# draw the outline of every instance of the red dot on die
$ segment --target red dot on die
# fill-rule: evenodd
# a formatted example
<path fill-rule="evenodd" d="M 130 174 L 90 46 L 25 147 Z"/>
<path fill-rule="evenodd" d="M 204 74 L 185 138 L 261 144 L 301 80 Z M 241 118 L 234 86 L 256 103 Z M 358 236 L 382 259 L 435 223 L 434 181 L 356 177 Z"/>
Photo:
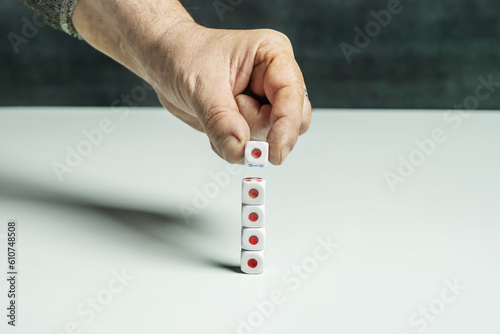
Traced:
<path fill-rule="evenodd" d="M 250 213 L 248 217 L 251 222 L 255 222 L 257 221 L 259 217 L 257 213 L 253 212 L 251 213 Z"/>
<path fill-rule="evenodd" d="M 257 189 L 253 188 L 251 189 L 250 189 L 249 193 L 248 193 L 251 198 L 254 199 L 258 197 L 259 195 L 259 191 Z"/>
<path fill-rule="evenodd" d="M 248 267 L 253 268 L 257 267 L 258 263 L 259 262 L 255 259 L 252 258 L 248 260 L 247 263 Z"/>
<path fill-rule="evenodd" d="M 258 237 L 254 235 L 253 234 L 250 238 L 249 236 L 249 243 L 252 245 L 256 245 L 259 241 Z"/>
<path fill-rule="evenodd" d="M 260 149 L 256 148 L 254 149 L 253 149 L 251 153 L 252 157 L 257 159 L 261 157 L 262 153 Z"/>

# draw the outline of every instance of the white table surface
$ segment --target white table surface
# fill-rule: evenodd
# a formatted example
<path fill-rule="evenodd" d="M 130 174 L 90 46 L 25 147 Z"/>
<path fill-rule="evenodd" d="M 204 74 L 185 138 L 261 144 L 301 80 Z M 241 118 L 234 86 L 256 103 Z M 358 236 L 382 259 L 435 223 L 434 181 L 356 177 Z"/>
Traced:
<path fill-rule="evenodd" d="M 18 252 L 19 268 L 18 328 L 6 327 L 5 311 L 1 311 L 0 333 L 191 333 L 289 333 L 395 334 L 432 333 L 500 333 L 500 113 L 475 111 L 459 125 L 443 118 L 445 111 L 314 110 L 311 130 L 302 138 L 283 166 L 260 169 L 241 168 L 208 204 L 187 224 L 180 211 L 181 205 L 191 205 L 196 192 L 213 182 L 209 174 L 225 171 L 228 165 L 211 152 L 207 139 L 160 109 L 133 109 L 127 116 L 124 109 L 28 108 L 1 108 L 0 113 L 0 233 L 5 233 L 8 219 L 17 219 L 19 226 Z M 264 275 L 245 275 L 233 270 L 239 263 L 240 241 L 240 181 L 247 176 L 265 176 L 268 185 L 266 267 Z M 74 147 L 85 138 L 81 131 L 96 128 L 105 117 L 110 119 L 114 128 L 81 164 L 59 182 L 51 166 L 54 161 L 64 162 L 67 146 Z M 417 148 L 415 141 L 429 138 L 435 128 L 441 128 L 448 139 L 392 192 L 383 174 L 397 171 L 400 156 L 409 157 Z M 322 263 L 312 259 L 319 240 L 329 238 L 339 246 L 330 254 L 322 253 Z M 263 313 L 255 306 L 281 293 L 280 303 Z M 125 270 L 132 277 L 120 290 L 112 272 Z M 0 309 L 7 305 L 5 279 L 0 280 Z M 99 310 L 91 320 L 87 301 L 97 298 Z M 5 237 L 0 252 L 1 271 L 6 271 Z M 294 265 L 308 268 L 307 276 L 290 272 Z M 455 283 L 461 286 L 454 293 L 446 287 Z M 109 293 L 110 282 L 118 291 Z"/>

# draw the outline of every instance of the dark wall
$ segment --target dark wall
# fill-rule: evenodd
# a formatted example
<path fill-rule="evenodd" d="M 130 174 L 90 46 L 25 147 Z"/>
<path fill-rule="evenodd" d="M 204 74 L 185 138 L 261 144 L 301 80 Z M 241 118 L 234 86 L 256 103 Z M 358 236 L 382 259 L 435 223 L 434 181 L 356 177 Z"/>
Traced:
<path fill-rule="evenodd" d="M 376 24 L 372 11 L 388 10 L 390 1 L 372 0 L 317 0 L 313 1 L 293 0 L 208 0 L 187 0 L 182 2 L 199 23 L 216 28 L 274 28 L 287 34 L 294 44 L 297 59 L 304 73 L 314 107 L 423 108 L 450 108 L 474 93 L 480 76 L 500 83 L 500 2 L 492 0 L 448 0 L 432 1 L 402 0 L 399 7 L 394 7 L 390 20 L 382 14 L 383 26 Z M 109 105 L 123 93 L 128 93 L 142 81 L 117 64 L 95 51 L 85 43 L 46 26 L 28 35 L 27 42 L 19 45 L 16 53 L 8 37 L 10 32 L 23 37 L 23 20 L 33 22 L 33 12 L 13 0 L 4 0 L 0 4 L 0 105 Z M 500 93 L 495 91 L 490 98 L 480 101 L 479 109 L 499 109 Z M 364 31 L 367 23 L 372 38 L 358 37 L 356 47 L 354 27 Z M 154 95 L 150 94 L 141 105 L 160 105 Z M 213 3 L 226 4 L 231 9 L 219 15 Z M 351 53 L 349 63 L 342 50 L 341 45 Z"/>

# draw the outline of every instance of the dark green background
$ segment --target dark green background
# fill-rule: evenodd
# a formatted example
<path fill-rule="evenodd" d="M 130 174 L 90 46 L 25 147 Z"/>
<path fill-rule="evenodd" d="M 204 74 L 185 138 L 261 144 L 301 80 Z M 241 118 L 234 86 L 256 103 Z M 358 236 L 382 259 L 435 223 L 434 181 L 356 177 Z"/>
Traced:
<path fill-rule="evenodd" d="M 356 25 L 364 30 L 365 24 L 374 19 L 369 12 L 386 9 L 388 1 L 351 0 L 347 1 L 327 0 L 306 1 L 302 0 L 244 0 L 231 11 L 224 13 L 224 21 L 219 18 L 212 1 L 188 0 L 182 2 L 199 23 L 216 28 L 274 28 L 287 34 L 293 43 L 298 61 L 303 70 L 313 105 L 317 107 L 394 108 L 451 108 L 473 94 L 478 83 L 477 77 L 492 75 L 494 80 L 500 82 L 500 2 L 491 0 L 447 0 L 433 1 L 401 0 L 402 12 L 392 17 L 391 22 L 348 64 L 339 47 L 340 42 L 353 43 Z M 61 105 L 108 106 L 123 93 L 129 93 L 141 80 L 106 57 L 93 50 L 85 43 L 46 26 L 15 53 L 7 37 L 9 31 L 21 35 L 23 16 L 32 21 L 32 12 L 13 0 L 3 0 L 0 4 L 0 105 Z M 496 92 L 488 99 L 481 102 L 479 109 L 498 109 L 500 94 Z M 141 105 L 159 105 L 157 98 L 150 94 Z"/>

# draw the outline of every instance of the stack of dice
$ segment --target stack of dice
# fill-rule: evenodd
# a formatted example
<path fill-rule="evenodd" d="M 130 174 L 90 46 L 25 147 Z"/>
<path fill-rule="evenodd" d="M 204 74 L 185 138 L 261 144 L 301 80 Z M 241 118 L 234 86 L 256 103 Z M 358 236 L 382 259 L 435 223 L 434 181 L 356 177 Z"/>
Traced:
<path fill-rule="evenodd" d="M 241 244 L 242 249 L 241 254 L 241 271 L 247 274 L 258 274 L 262 273 L 264 269 L 265 219 L 265 180 L 257 177 L 243 178 L 242 185 L 242 202 L 241 219 L 242 223 Z M 245 152 L 245 165 L 249 167 L 264 167 L 268 165 L 269 147 L 267 142 L 250 141 L 246 143 Z"/>

